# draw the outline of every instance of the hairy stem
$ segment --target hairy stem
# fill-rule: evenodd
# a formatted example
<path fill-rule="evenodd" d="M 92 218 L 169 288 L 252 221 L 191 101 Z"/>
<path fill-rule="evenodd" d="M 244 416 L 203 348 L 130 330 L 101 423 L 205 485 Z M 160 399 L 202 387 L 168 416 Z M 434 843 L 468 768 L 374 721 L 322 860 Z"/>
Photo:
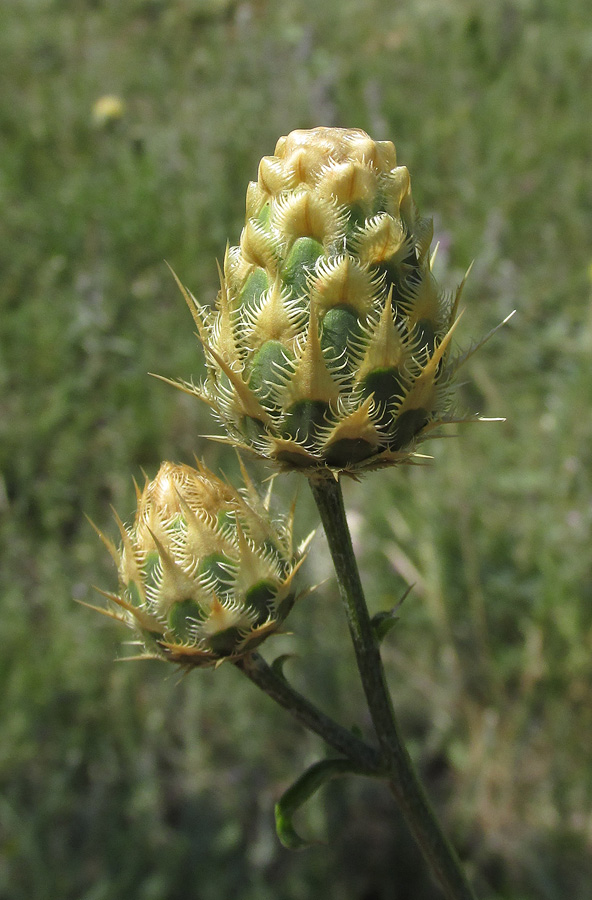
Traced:
<path fill-rule="evenodd" d="M 310 479 L 311 488 L 321 517 L 336 573 L 340 593 L 345 609 L 364 691 L 378 740 L 391 791 L 433 874 L 448 900 L 475 900 L 475 896 L 465 876 L 455 852 L 445 835 L 435 814 L 400 735 L 381 660 L 378 644 L 372 628 L 349 531 L 340 483 L 331 476 Z"/>
<path fill-rule="evenodd" d="M 234 665 L 255 684 L 289 712 L 303 725 L 318 735 L 332 748 L 345 756 L 362 770 L 371 775 L 383 772 L 382 757 L 379 751 L 365 743 L 348 730 L 334 721 L 293 688 L 280 672 L 268 665 L 258 653 L 254 652 L 237 660 Z"/>

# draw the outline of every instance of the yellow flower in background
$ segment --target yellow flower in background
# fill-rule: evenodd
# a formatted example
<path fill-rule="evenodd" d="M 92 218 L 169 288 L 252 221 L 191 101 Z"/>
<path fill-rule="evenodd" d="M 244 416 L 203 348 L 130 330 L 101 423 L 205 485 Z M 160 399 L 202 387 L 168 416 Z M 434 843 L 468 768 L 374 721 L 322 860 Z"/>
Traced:
<path fill-rule="evenodd" d="M 94 124 L 100 127 L 105 127 L 121 119 L 125 115 L 126 107 L 124 100 L 120 97 L 116 95 L 104 95 L 96 100 L 92 108 L 92 117 Z"/>

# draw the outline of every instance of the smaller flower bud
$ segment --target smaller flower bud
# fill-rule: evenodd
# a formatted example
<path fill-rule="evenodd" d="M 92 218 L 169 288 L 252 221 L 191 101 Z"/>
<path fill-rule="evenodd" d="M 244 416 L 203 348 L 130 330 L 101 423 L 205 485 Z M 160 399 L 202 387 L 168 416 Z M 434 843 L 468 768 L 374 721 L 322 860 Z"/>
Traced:
<path fill-rule="evenodd" d="M 304 547 L 293 553 L 291 524 L 272 521 L 268 509 L 243 470 L 246 487 L 241 493 L 205 469 L 164 462 L 154 480 L 147 482 L 139 494 L 135 522 L 128 528 L 118 519 L 122 543 L 118 550 L 103 537 L 118 566 L 120 586 L 118 595 L 107 595 L 123 612 L 109 614 L 135 627 L 142 639 L 148 656 L 158 656 L 189 667 L 204 667 L 245 655 L 280 627 L 296 599 L 292 580 L 305 556 Z"/>

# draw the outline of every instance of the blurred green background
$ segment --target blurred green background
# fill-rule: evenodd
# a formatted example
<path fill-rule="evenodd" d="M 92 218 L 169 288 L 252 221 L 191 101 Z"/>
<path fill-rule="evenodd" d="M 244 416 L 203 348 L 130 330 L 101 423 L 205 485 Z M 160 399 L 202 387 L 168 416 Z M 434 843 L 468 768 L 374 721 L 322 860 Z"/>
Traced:
<path fill-rule="evenodd" d="M 477 339 L 516 307 L 517 316 L 469 364 L 458 405 L 508 419 L 504 424 L 463 426 L 455 440 L 432 442 L 433 466 L 383 472 L 345 490 L 372 611 L 391 607 L 410 582 L 415 586 L 383 648 L 395 702 L 415 759 L 482 898 L 506 900 L 586 900 L 592 878 L 592 574 L 590 569 L 592 406 L 592 132 L 592 20 L 588 0 L 400 0 L 325 0 L 321 2 L 258 0 L 4 0 L 0 5 L 0 551 L 0 784 L 0 896 L 9 900 L 412 900 L 439 898 L 383 787 L 356 780 L 336 783 L 303 812 L 299 828 L 327 842 L 295 855 L 279 847 L 273 831 L 273 801 L 324 748 L 229 667 L 182 677 L 158 663 L 124 663 L 126 631 L 72 601 L 96 602 L 93 583 L 113 590 L 116 573 L 84 514 L 115 538 L 110 503 L 126 518 L 133 512 L 133 477 L 154 473 L 163 457 L 190 463 L 194 452 L 230 474 L 237 468 L 233 455 L 201 437 L 217 429 L 198 402 L 147 376 L 199 377 L 201 358 L 191 322 L 164 259 L 201 300 L 216 297 L 216 260 L 240 234 L 246 185 L 282 133 L 319 124 L 357 126 L 396 143 L 400 163 L 408 165 L 420 211 L 435 218 L 438 278 L 452 288 L 473 259 L 459 344 Z M 293 611 L 293 636 L 277 638 L 264 653 L 294 652 L 288 676 L 342 722 L 367 724 L 341 612 L 330 579 Z M 330 566 L 319 534 L 305 575 L 314 583 L 330 578 Z M 300 537 L 316 518 L 304 483 L 296 515 Z M 100 120 L 95 103 L 112 94 L 125 104 L 120 118 Z M 291 498 L 299 483 L 290 476 L 279 485 L 278 498 Z M 252 476 L 269 474 L 253 463 Z"/>

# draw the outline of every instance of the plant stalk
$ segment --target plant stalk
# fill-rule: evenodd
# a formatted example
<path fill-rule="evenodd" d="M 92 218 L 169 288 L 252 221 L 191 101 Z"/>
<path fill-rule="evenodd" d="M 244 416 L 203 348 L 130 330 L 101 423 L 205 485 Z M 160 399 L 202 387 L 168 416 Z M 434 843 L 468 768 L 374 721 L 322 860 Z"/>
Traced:
<path fill-rule="evenodd" d="M 375 748 L 368 745 L 351 732 L 334 721 L 292 687 L 282 674 L 275 668 L 267 664 L 256 651 L 244 657 L 236 660 L 234 664 L 247 677 L 270 697 L 294 716 L 299 722 L 322 738 L 326 743 L 369 775 L 386 774 L 382 759 L 382 754 Z"/>
<path fill-rule="evenodd" d="M 463 871 L 455 851 L 445 835 L 422 785 L 401 737 L 387 684 L 377 641 L 372 626 L 361 582 L 346 516 L 340 482 L 330 475 L 309 479 L 313 495 L 321 517 L 336 573 L 340 593 L 345 609 L 364 691 L 378 740 L 391 791 L 435 878 L 448 900 L 475 900 L 475 896 Z"/>

